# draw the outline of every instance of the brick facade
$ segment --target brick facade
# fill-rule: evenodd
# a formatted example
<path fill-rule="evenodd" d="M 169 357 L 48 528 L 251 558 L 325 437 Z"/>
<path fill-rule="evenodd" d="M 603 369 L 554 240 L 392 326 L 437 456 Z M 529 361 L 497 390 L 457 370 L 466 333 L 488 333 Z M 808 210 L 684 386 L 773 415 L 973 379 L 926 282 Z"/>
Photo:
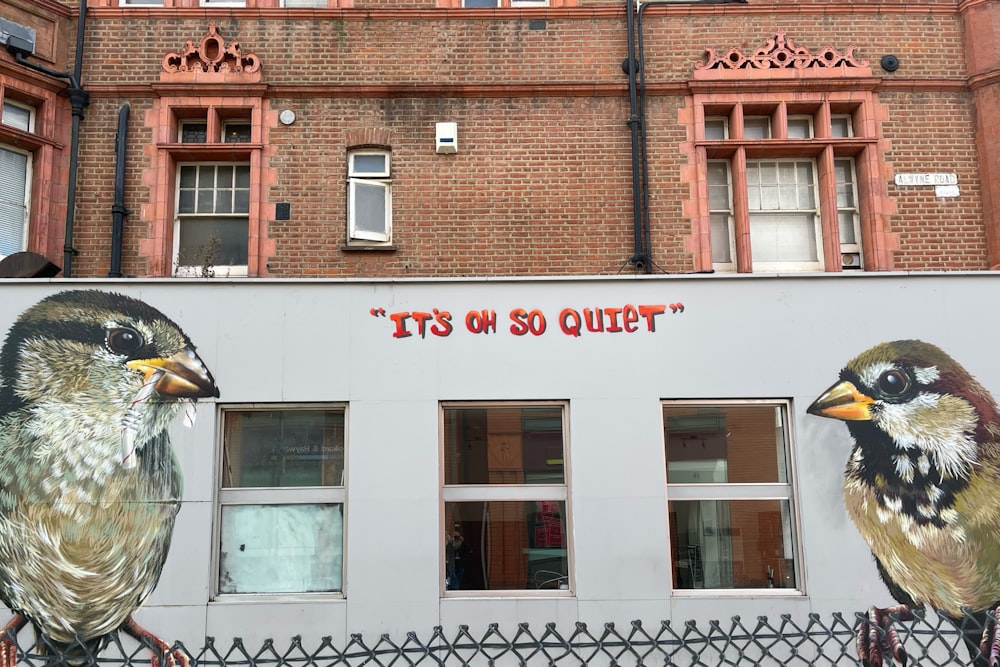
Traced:
<path fill-rule="evenodd" d="M 1000 263 L 1000 156 L 992 145 L 1000 120 L 999 2 L 992 0 L 905 2 L 783 2 L 646 8 L 642 17 L 650 267 L 636 268 L 629 88 L 623 65 L 629 44 L 624 3 L 586 0 L 543 8 L 462 9 L 440 1 L 331 0 L 326 8 L 281 9 L 264 0 L 249 1 L 247 8 L 199 8 L 196 1 L 166 0 L 166 7 L 117 6 L 117 0 L 88 0 L 82 83 L 92 98 L 81 127 L 72 275 L 102 277 L 109 272 L 117 115 L 123 103 L 131 105 L 125 187 L 126 219 L 121 268 L 125 275 L 165 276 L 175 272 L 173 249 L 176 164 L 190 158 L 228 159 L 225 149 L 188 154 L 176 145 L 177 109 L 251 109 L 255 135 L 242 155 L 252 164 L 248 275 L 279 277 L 362 277 L 616 274 L 622 272 L 684 273 L 711 269 L 706 212 L 700 208 L 694 106 L 698 95 L 726 94 L 747 107 L 772 99 L 793 111 L 805 104 L 861 104 L 871 112 L 872 148 L 878 155 L 858 172 L 866 270 L 983 270 Z M 50 143 L 36 150 L 29 248 L 61 265 L 69 118 L 64 82 L 29 72 L 0 51 L 0 84 L 30 90 L 50 121 Z M 391 151 L 392 244 L 359 249 L 346 245 L 347 150 L 369 135 Z M 869 69 L 840 77 L 821 71 L 780 82 L 766 70 L 699 84 L 696 69 L 708 51 L 751 53 L 781 32 L 812 54 L 852 51 Z M 2 14 L 39 29 L 37 60 L 59 70 L 73 66 L 76 2 L 0 0 Z M 214 23 L 222 40 L 258 57 L 260 70 L 184 79 L 165 75 L 164 58 L 202 40 Z M 933 187 L 895 186 L 896 173 L 947 173 L 957 175 L 958 197 L 937 197 Z M 458 153 L 435 153 L 435 123 L 457 122 Z M 900 67 L 891 73 L 879 65 L 883 54 L 897 55 Z M 297 115 L 288 126 L 278 120 L 285 108 Z M 277 220 L 276 205 L 288 204 L 288 220 Z M 51 33 L 54 46 L 44 53 L 42 36 Z"/>

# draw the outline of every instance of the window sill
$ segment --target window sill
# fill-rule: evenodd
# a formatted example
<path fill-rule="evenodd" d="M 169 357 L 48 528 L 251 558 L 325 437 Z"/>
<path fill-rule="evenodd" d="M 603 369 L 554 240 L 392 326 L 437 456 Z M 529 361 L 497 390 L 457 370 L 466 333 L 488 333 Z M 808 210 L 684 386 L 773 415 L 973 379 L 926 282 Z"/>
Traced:
<path fill-rule="evenodd" d="M 399 250 L 398 246 L 394 245 L 362 245 L 347 244 L 340 247 L 343 252 L 395 252 Z"/>
<path fill-rule="evenodd" d="M 239 594 L 240 593 L 218 594 L 210 600 L 210 604 L 289 604 L 342 603 L 346 602 L 346 596 L 341 592 L 325 592 L 321 593 L 283 593 L 267 594 L 259 593 L 255 594 L 251 593 Z"/>
<path fill-rule="evenodd" d="M 716 589 L 673 589 L 670 596 L 676 599 L 685 598 L 689 599 L 702 598 L 739 598 L 762 597 L 782 597 L 797 598 L 806 597 L 803 590 L 792 588 L 720 588 Z"/>

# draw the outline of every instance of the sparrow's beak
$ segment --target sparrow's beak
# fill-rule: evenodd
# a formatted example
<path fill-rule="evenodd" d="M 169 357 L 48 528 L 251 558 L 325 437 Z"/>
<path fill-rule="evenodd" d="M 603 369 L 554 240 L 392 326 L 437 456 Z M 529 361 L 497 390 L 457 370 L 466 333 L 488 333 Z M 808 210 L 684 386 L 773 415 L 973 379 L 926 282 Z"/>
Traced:
<path fill-rule="evenodd" d="M 854 384 L 848 381 L 843 381 L 830 388 L 810 405 L 806 412 L 814 415 L 850 421 L 871 420 L 870 405 L 875 402 L 872 398 L 858 391 Z"/>
<path fill-rule="evenodd" d="M 194 350 L 188 347 L 170 357 L 135 360 L 125 363 L 128 367 L 143 372 L 147 382 L 155 375 L 160 376 L 155 381 L 154 390 L 163 395 L 180 398 L 193 398 L 219 397 L 219 391 L 210 372 Z"/>

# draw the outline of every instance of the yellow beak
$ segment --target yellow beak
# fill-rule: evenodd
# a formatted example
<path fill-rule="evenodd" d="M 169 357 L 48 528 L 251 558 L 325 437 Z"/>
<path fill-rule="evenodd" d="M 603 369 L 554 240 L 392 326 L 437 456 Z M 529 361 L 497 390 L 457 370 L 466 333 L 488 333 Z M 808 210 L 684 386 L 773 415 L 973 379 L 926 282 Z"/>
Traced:
<path fill-rule="evenodd" d="M 155 391 L 163 395 L 181 398 L 219 397 L 219 391 L 210 372 L 194 350 L 188 347 L 168 358 L 158 358 L 135 360 L 125 363 L 128 367 L 142 372 L 146 381 L 150 381 L 155 375 L 159 376 L 154 386 Z"/>
<path fill-rule="evenodd" d="M 870 406 L 875 402 L 872 398 L 858 391 L 854 384 L 848 381 L 843 381 L 831 387 L 811 404 L 806 412 L 814 415 L 850 421 L 871 420 Z"/>

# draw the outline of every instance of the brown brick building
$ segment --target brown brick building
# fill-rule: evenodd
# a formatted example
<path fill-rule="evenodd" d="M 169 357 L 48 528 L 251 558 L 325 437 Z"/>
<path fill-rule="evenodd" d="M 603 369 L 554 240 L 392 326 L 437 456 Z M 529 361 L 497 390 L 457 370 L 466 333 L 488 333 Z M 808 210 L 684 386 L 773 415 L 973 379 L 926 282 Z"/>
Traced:
<path fill-rule="evenodd" d="M 1000 155 L 992 146 L 1000 121 L 1000 1 L 846 2 L 648 3 L 630 17 L 627 2 L 591 0 L 409 0 L 87 0 L 82 28 L 73 0 L 0 0 L 0 34 L 10 46 L 0 53 L 0 89 L 5 109 L 0 134 L 0 255 L 32 250 L 75 277 L 200 275 L 267 277 L 349 277 L 565 275 L 640 273 L 834 271 L 984 270 L 1000 263 Z M 78 141 L 73 138 L 73 98 L 81 115 Z M 123 220 L 119 253 L 114 231 L 116 211 Z M 128 138 L 116 154 L 119 120 Z M 122 198 L 116 204 L 116 164 Z"/>

